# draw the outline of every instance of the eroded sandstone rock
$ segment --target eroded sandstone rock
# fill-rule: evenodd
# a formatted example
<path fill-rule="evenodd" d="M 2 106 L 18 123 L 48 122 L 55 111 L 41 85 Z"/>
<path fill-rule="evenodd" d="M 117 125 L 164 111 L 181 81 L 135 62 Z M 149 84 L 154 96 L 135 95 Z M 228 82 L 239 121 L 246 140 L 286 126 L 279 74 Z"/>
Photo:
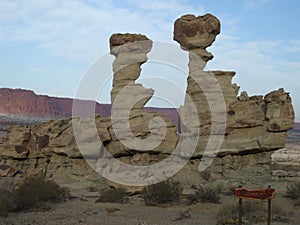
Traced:
<path fill-rule="evenodd" d="M 87 164 L 83 157 L 91 161 L 97 166 L 103 154 L 103 147 L 95 148 L 90 144 L 101 141 L 108 152 L 122 162 L 136 166 L 150 165 L 164 160 L 173 152 L 178 142 L 177 130 L 171 120 L 165 118 L 163 114 L 141 111 L 153 94 L 153 90 L 144 88 L 141 84 L 136 83 L 141 71 L 141 65 L 147 61 L 147 54 L 151 50 L 152 42 L 145 35 L 137 34 L 116 34 L 111 36 L 110 43 L 111 52 L 116 58 L 113 64 L 114 77 L 111 95 L 113 110 L 112 117 L 79 118 L 55 120 L 39 125 L 31 126 L 17 126 L 9 128 L 5 139 L 1 139 L 0 148 L 0 176 L 24 176 L 41 170 L 43 175 L 56 181 L 61 184 L 90 181 L 100 179 L 102 185 L 106 182 Z M 264 96 L 250 96 L 244 91 L 238 96 L 239 86 L 231 83 L 235 72 L 229 71 L 204 71 L 207 62 L 213 58 L 212 54 L 206 51 L 207 47 L 211 45 L 220 31 L 220 21 L 215 17 L 209 14 L 198 17 L 189 14 L 176 20 L 174 28 L 174 40 L 178 41 L 182 48 L 189 51 L 189 75 L 187 79 L 187 86 L 185 102 L 180 110 L 181 122 L 179 128 L 182 146 L 186 149 L 194 148 L 191 142 L 197 138 L 195 131 L 200 130 L 200 136 L 191 160 L 187 164 L 175 177 L 184 183 L 187 187 L 203 181 L 199 172 L 198 167 L 212 133 L 222 139 L 221 147 L 216 158 L 208 169 L 211 174 L 209 180 L 215 180 L 222 179 L 227 182 L 249 182 L 271 176 L 271 155 L 273 151 L 284 147 L 287 136 L 287 131 L 294 126 L 294 113 L 290 96 L 282 89 L 270 93 Z M 283 169 L 288 161 L 288 157 L 285 161 L 273 161 L 273 167 L 277 173 L 290 174 Z M 149 142 L 141 142 L 145 145 L 134 145 L 135 142 L 147 140 L 151 135 L 153 139 Z M 212 128 L 214 123 L 225 127 L 224 131 Z M 151 148 L 152 140 L 161 143 L 155 147 Z M 122 168 L 113 167 L 113 172 L 122 172 Z M 96 133 L 91 129 L 93 125 L 96 129 Z M 165 135 L 161 135 L 161 130 L 165 130 Z M 193 118 L 200 119 L 198 124 Z M 185 155 L 178 154 L 177 159 Z M 75 121 L 76 127 L 71 125 Z M 78 135 L 76 140 L 74 134 Z M 185 153 L 183 148 L 181 153 Z"/>
<path fill-rule="evenodd" d="M 272 165 L 271 163 L 272 171 L 272 175 L 276 178 L 278 179 L 293 178 L 295 177 L 300 178 L 300 146 L 296 143 L 289 143 L 286 147 L 275 152 L 272 156 Z"/>
<path fill-rule="evenodd" d="M 136 83 L 141 71 L 141 65 L 147 61 L 147 53 L 152 49 L 152 41 L 144 35 L 138 34 L 130 34 L 113 34 L 110 39 L 110 44 L 111 52 L 116 58 L 113 64 L 114 77 L 113 82 L 113 87 L 111 92 L 112 112 L 112 122 L 111 126 L 108 130 L 112 139 L 106 146 L 110 153 L 116 156 L 120 156 L 129 155 L 136 151 L 147 150 L 150 152 L 166 152 L 171 153 L 175 148 L 177 140 L 176 133 L 176 128 L 172 122 L 163 115 L 158 113 L 143 112 L 144 105 L 148 102 L 154 93 L 153 89 L 144 88 L 142 84 Z M 154 141 L 160 143 L 158 146 L 152 147 Z M 165 135 L 161 135 L 161 131 L 165 128 Z M 162 121 L 158 121 L 159 117 Z"/>
<path fill-rule="evenodd" d="M 187 87 L 185 103 L 180 112 L 189 112 L 196 113 L 200 123 L 185 121 L 185 124 L 181 124 L 181 129 L 185 129 L 182 135 L 187 140 L 195 136 L 195 130 L 200 130 L 200 137 L 194 155 L 199 157 L 203 155 L 210 138 L 212 134 L 221 135 L 220 138 L 225 135 L 218 155 L 254 153 L 268 151 L 284 147 L 287 135 L 286 131 L 293 128 L 294 120 L 294 113 L 289 94 L 282 89 L 270 93 L 265 96 L 249 96 L 244 90 L 238 98 L 239 85 L 232 84 L 232 79 L 236 72 L 224 71 L 205 71 L 204 69 L 208 60 L 213 59 L 212 54 L 207 52 L 206 48 L 212 44 L 216 37 L 220 32 L 220 22 L 213 16 L 208 14 L 203 16 L 197 17 L 193 15 L 185 15 L 175 21 L 174 28 L 174 39 L 180 44 L 182 48 L 189 51 L 189 75 L 187 81 Z M 226 125 L 224 132 L 213 130 L 213 124 L 221 125 Z M 195 104 L 196 112 L 190 109 Z"/>
<path fill-rule="evenodd" d="M 189 49 L 193 49 L 197 48 L 204 49 L 210 46 L 214 42 L 216 37 L 220 32 L 220 21 L 214 16 L 210 14 L 205 14 L 207 15 L 197 17 L 193 15 L 189 14 L 183 16 L 175 21 L 174 28 L 174 40 L 178 41 L 184 48 Z"/>
<path fill-rule="evenodd" d="M 144 88 L 142 85 L 135 83 L 136 79 L 140 76 L 141 69 L 141 65 L 147 61 L 147 53 L 151 50 L 152 46 L 152 41 L 144 35 L 138 34 L 128 34 L 113 34 L 110 39 L 110 48 L 111 54 L 115 56 L 116 58 L 113 64 L 114 79 L 113 80 L 113 87 L 111 93 L 111 101 L 114 106 L 114 101 L 116 96 L 121 97 L 125 96 L 119 102 L 123 103 L 125 107 L 129 105 L 134 95 L 137 95 L 137 98 L 141 98 L 138 105 L 134 106 L 137 110 L 141 110 L 145 104 L 149 101 L 153 94 L 153 90 Z M 124 90 L 120 96 L 119 94 L 122 89 Z"/>

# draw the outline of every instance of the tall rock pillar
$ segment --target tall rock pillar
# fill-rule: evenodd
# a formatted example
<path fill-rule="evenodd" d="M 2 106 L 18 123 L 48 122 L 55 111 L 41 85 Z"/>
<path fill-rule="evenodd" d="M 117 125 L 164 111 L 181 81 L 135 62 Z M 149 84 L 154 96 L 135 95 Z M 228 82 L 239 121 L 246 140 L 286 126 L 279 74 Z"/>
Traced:
<path fill-rule="evenodd" d="M 212 54 L 206 50 L 214 41 L 216 37 L 220 32 L 220 21 L 214 16 L 210 14 L 207 14 L 203 16 L 185 15 L 175 21 L 174 28 L 174 40 L 178 42 L 183 50 L 189 51 L 189 75 L 187 81 L 187 85 L 186 96 L 184 105 L 181 109 L 181 112 L 192 113 L 199 119 L 199 122 L 186 120 L 182 125 L 182 129 L 185 129 L 185 134 L 183 136 L 187 135 L 191 137 L 196 136 L 195 131 L 199 130 L 202 137 L 198 143 L 197 150 L 198 152 L 204 150 L 211 132 L 217 133 L 217 130 L 212 130 L 212 122 L 216 122 L 225 124 L 227 122 L 219 116 L 222 110 L 214 110 L 215 116 L 212 118 L 212 108 L 223 108 L 223 114 L 226 113 L 226 108 L 222 91 L 212 71 L 204 71 L 207 62 L 213 58 Z M 192 106 L 195 110 L 190 110 Z"/>
<path fill-rule="evenodd" d="M 127 110 L 131 110 L 131 112 L 141 112 L 145 104 L 149 101 L 153 94 L 153 90 L 145 88 L 140 84 L 134 82 L 139 78 L 141 70 L 141 65 L 147 61 L 147 53 L 151 51 L 152 45 L 152 41 L 144 35 L 140 34 L 131 34 L 127 33 L 125 34 L 113 34 L 110 38 L 110 53 L 116 57 L 115 61 L 113 63 L 113 70 L 114 74 L 113 83 L 113 87 L 111 93 L 111 102 L 114 108 L 121 112 L 122 112 L 122 109 Z M 119 104 L 115 105 L 116 98 L 118 98 L 118 103 Z"/>

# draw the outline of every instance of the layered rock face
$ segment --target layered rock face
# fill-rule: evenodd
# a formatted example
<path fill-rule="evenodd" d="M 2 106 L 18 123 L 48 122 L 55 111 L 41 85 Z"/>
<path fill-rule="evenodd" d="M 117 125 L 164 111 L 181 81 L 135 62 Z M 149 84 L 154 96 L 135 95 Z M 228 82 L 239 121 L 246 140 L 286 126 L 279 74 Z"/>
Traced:
<path fill-rule="evenodd" d="M 109 152 L 119 152 L 122 156 L 122 151 L 147 150 L 157 152 L 167 152 L 171 153 L 175 148 L 177 140 L 176 132 L 176 128 L 172 122 L 163 115 L 158 113 L 143 112 L 144 105 L 150 100 L 154 93 L 153 89 L 147 89 L 141 84 L 136 83 L 141 71 L 141 65 L 147 61 L 147 53 L 152 49 L 152 41 L 144 35 L 138 34 L 130 34 L 113 34 L 110 39 L 110 51 L 116 58 L 113 64 L 114 79 L 113 80 L 113 87 L 111 92 L 112 112 L 111 118 L 112 122 L 112 127 L 109 131 L 111 135 L 112 139 L 106 146 Z M 156 142 L 157 146 L 152 145 Z M 126 142 L 125 144 L 121 141 Z"/>
<path fill-rule="evenodd" d="M 227 182 L 252 182 L 260 179 L 271 178 L 271 155 L 273 151 L 284 147 L 287 136 L 287 131 L 294 126 L 294 113 L 290 96 L 282 89 L 274 91 L 264 96 L 250 96 L 244 91 L 238 97 L 239 87 L 231 83 L 235 72 L 228 71 L 204 71 L 206 63 L 214 57 L 205 49 L 211 45 L 220 31 L 220 21 L 215 17 L 209 14 L 203 16 L 186 15 L 176 20 L 174 28 L 174 40 L 178 41 L 183 49 L 189 51 L 189 71 L 185 103 L 180 109 L 179 136 L 174 124 L 162 114 L 143 111 L 144 106 L 153 94 L 153 90 L 144 88 L 141 84 L 136 83 L 141 71 L 141 65 L 147 61 L 147 54 L 151 49 L 153 42 L 143 35 L 133 34 L 116 34 L 111 36 L 110 43 L 111 52 L 116 58 L 113 64 L 114 78 L 111 94 L 112 108 L 112 117 L 79 118 L 56 120 L 34 126 L 17 126 L 9 129 L 6 137 L 0 144 L 0 176 L 15 176 L 40 172 L 62 184 L 67 178 L 72 182 L 80 180 L 84 181 L 88 180 L 99 179 L 99 175 L 89 167 L 83 157 L 93 160 L 96 165 L 102 153 L 100 148 L 87 148 L 81 153 L 78 148 L 77 141 L 86 146 L 97 139 L 101 140 L 103 144 L 111 155 L 123 162 L 133 165 L 145 165 L 154 164 L 163 160 L 170 155 L 180 142 L 181 146 L 180 153 L 185 153 L 185 149 L 190 150 L 192 141 L 196 141 L 195 150 L 192 157 L 187 164 L 175 177 L 186 185 L 198 184 L 203 181 L 198 166 L 203 157 L 209 141 L 212 137 L 222 141 L 220 146 L 211 145 L 216 148 L 220 147 L 217 152 L 210 151 L 218 156 L 208 168 L 212 180 L 222 179 Z M 94 124 L 97 131 L 96 135 L 87 128 Z M 81 132 L 80 140 L 75 141 L 74 132 Z M 72 122 L 76 121 L 76 128 L 72 127 Z M 120 170 L 123 168 L 113 168 L 113 170 Z M 184 156 L 179 153 L 178 157 Z"/>
<path fill-rule="evenodd" d="M 199 120 L 198 124 L 192 121 L 182 125 L 191 132 L 193 125 L 195 130 L 200 129 L 200 136 L 195 155 L 201 157 L 211 135 L 224 135 L 224 139 L 219 154 L 220 156 L 231 154 L 245 154 L 261 152 L 283 148 L 287 137 L 287 130 L 292 129 L 294 125 L 294 112 L 289 95 L 282 89 L 269 93 L 265 97 L 261 96 L 255 96 L 249 97 L 246 92 L 242 92 L 240 97 L 237 96 L 240 87 L 231 83 L 231 81 L 236 72 L 220 71 L 204 71 L 205 64 L 214 57 L 205 49 L 212 44 L 216 37 L 220 32 L 220 23 L 218 19 L 212 15 L 208 14 L 203 16 L 186 15 L 176 20 L 174 27 L 174 40 L 180 43 L 182 48 L 189 51 L 189 76 L 187 80 L 188 84 L 186 94 L 185 105 L 180 109 L 183 111 L 189 111 L 190 106 L 194 103 Z M 227 125 L 223 132 L 211 128 L 213 124 L 218 126 Z M 193 136 L 191 133 L 187 135 Z"/>
<path fill-rule="evenodd" d="M 137 34 L 113 34 L 110 38 L 110 51 L 116 58 L 113 64 L 114 79 L 113 80 L 113 87 L 111 93 L 111 101 L 114 105 L 114 100 L 118 94 L 119 98 L 123 97 L 121 101 L 126 101 L 123 106 L 128 106 L 133 99 L 131 98 L 135 95 L 141 95 L 136 98 L 141 98 L 139 102 L 136 102 L 133 109 L 140 111 L 153 95 L 153 90 L 144 88 L 141 84 L 136 84 L 135 81 L 139 78 L 141 70 L 141 65 L 147 61 L 147 53 L 151 51 L 152 45 L 152 41 L 148 39 L 145 35 Z M 124 89 L 122 95 L 119 94 L 122 89 Z M 120 107 L 116 109 L 121 110 Z"/>
<path fill-rule="evenodd" d="M 289 143 L 286 147 L 275 152 L 272 156 L 272 165 L 271 163 L 272 170 L 272 174 L 274 178 L 281 179 L 285 179 L 290 177 L 294 179 L 296 176 L 299 180 L 300 178 L 300 148 L 299 143 Z"/>
<path fill-rule="evenodd" d="M 157 137 L 161 143 L 158 147 L 146 152 L 138 152 L 137 149 L 122 145 L 117 138 L 112 128 L 112 122 L 110 118 L 103 118 L 98 116 L 94 119 L 88 118 L 79 120 L 79 118 L 55 120 L 39 125 L 31 126 L 14 126 L 8 129 L 6 138 L 0 141 L 0 177 L 15 177 L 20 178 L 35 175 L 41 175 L 47 178 L 52 179 L 60 184 L 69 186 L 75 189 L 74 183 L 83 183 L 77 187 L 82 187 L 98 180 L 103 187 L 108 185 L 104 179 L 90 167 L 86 160 L 91 160 L 95 166 L 103 155 L 101 148 L 92 148 L 91 143 L 101 140 L 111 155 L 126 163 L 133 165 L 148 165 L 152 163 L 158 162 L 163 159 L 165 154 L 168 154 L 171 150 L 170 146 L 175 146 L 177 139 L 175 133 L 175 126 L 169 121 L 167 125 L 171 136 L 165 138 Z M 136 136 L 144 137 L 150 132 L 146 123 L 152 118 L 159 115 L 155 113 L 145 113 L 130 120 L 135 121 L 136 126 L 131 128 Z M 80 126 L 79 132 L 83 132 L 79 139 L 75 141 L 74 132 L 74 123 Z M 97 132 L 96 137 L 90 128 L 92 123 L 96 125 Z M 80 142 L 80 151 L 76 142 Z M 117 170 L 121 168 L 113 168 Z"/>
<path fill-rule="evenodd" d="M 0 175 L 6 177 L 14 177 L 19 178 L 34 175 L 41 175 L 54 180 L 60 184 L 64 185 L 73 184 L 77 182 L 82 182 L 83 177 L 85 181 L 99 179 L 98 174 L 92 170 L 82 157 L 81 153 L 79 152 L 74 139 L 71 119 L 66 119 L 64 120 L 54 120 L 40 125 L 32 126 L 15 126 L 8 129 L 6 138 L 0 143 Z"/>

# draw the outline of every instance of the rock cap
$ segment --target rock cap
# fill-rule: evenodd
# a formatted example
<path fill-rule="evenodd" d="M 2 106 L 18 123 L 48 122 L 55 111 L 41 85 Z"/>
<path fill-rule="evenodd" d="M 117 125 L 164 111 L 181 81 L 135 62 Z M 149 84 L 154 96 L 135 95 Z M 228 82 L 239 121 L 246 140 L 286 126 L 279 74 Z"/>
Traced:
<path fill-rule="evenodd" d="M 111 54 L 116 56 L 117 55 L 122 52 L 123 53 L 136 51 L 137 52 L 147 53 L 151 51 L 152 45 L 152 41 L 146 36 L 142 34 L 134 34 L 126 33 L 124 34 L 118 33 L 111 35 L 109 42 L 110 42 L 110 46 Z M 129 44 L 127 43 L 131 43 L 133 44 L 126 45 L 124 44 Z M 123 45 L 125 45 L 124 47 L 119 47 Z"/>
<path fill-rule="evenodd" d="M 204 49 L 210 46 L 214 41 L 216 37 L 220 32 L 220 21 L 214 16 L 210 14 L 205 15 L 196 17 L 195 15 L 187 14 L 177 19 L 174 24 L 174 35 L 173 39 L 179 43 L 183 47 L 187 49 L 201 48 Z"/>

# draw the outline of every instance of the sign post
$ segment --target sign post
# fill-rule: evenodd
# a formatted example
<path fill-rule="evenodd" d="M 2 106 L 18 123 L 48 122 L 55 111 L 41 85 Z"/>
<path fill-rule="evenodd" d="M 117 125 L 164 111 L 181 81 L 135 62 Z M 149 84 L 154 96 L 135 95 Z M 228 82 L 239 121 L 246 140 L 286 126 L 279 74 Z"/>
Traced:
<path fill-rule="evenodd" d="M 270 225 L 271 223 L 271 199 L 268 199 L 268 216 L 267 225 Z M 271 187 L 269 184 L 268 188 L 271 189 Z"/>
<path fill-rule="evenodd" d="M 238 216 L 239 214 L 238 219 L 238 225 L 242 225 L 242 198 L 239 198 L 239 209 Z M 242 185 L 240 185 L 239 188 L 242 188 Z"/>
<path fill-rule="evenodd" d="M 239 225 L 242 225 L 242 200 L 243 198 L 247 199 L 264 200 L 268 200 L 268 210 L 267 225 L 270 225 L 271 223 L 271 198 L 272 200 L 275 196 L 275 189 L 272 189 L 270 185 L 269 185 L 267 189 L 253 190 L 249 190 L 245 189 L 240 186 L 238 187 L 240 188 L 235 189 L 235 197 L 238 198 L 239 198 L 239 218 L 238 216 L 239 221 Z"/>

